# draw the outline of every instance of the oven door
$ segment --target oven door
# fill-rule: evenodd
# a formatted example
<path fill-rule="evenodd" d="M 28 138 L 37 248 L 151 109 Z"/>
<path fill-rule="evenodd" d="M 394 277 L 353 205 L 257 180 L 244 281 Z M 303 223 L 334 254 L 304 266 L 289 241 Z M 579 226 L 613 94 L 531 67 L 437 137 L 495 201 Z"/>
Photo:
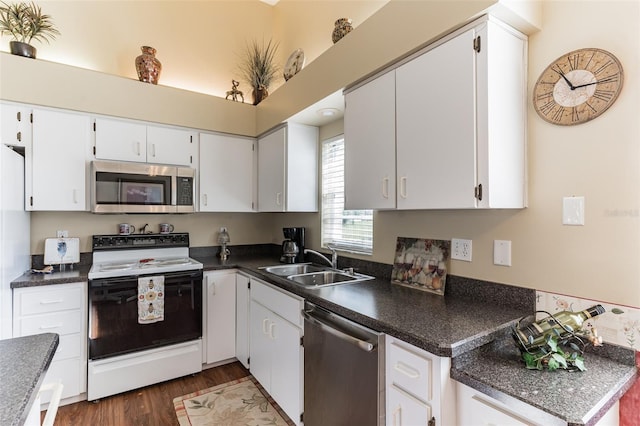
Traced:
<path fill-rule="evenodd" d="M 95 360 L 197 339 L 202 337 L 202 270 L 164 274 L 164 320 L 153 323 L 140 324 L 138 320 L 138 281 L 140 277 L 154 276 L 158 274 L 97 279 L 89 281 L 89 342 L 89 359 Z"/>

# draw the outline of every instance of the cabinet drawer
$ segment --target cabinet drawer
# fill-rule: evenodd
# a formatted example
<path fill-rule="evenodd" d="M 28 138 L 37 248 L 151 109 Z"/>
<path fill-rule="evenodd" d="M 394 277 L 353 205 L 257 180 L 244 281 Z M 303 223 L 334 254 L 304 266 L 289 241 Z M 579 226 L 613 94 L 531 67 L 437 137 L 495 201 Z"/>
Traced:
<path fill-rule="evenodd" d="M 426 402 L 432 400 L 432 364 L 431 360 L 414 353 L 392 342 L 389 347 L 389 376 L 390 384 L 394 385 L 401 389 Z"/>
<path fill-rule="evenodd" d="M 303 308 L 303 299 L 285 293 L 275 289 L 257 280 L 251 279 L 251 299 L 262 305 L 298 327 L 303 327 L 301 312 Z"/>
<path fill-rule="evenodd" d="M 432 416 L 431 411 L 431 407 L 427 404 L 417 399 L 394 386 L 390 386 L 387 396 L 388 401 L 386 426 L 404 426 L 427 425 Z"/>
<path fill-rule="evenodd" d="M 56 313 L 18 318 L 18 336 L 23 336 L 49 332 L 63 335 L 67 334 L 80 333 L 82 321 L 81 317 L 80 310 L 75 310 Z"/>
<path fill-rule="evenodd" d="M 77 286 L 66 288 L 56 285 L 57 289 L 32 291 L 25 291 L 15 292 L 18 299 L 18 315 L 28 315 L 52 312 L 75 309 L 80 309 L 82 304 L 83 298 L 82 288 Z"/>

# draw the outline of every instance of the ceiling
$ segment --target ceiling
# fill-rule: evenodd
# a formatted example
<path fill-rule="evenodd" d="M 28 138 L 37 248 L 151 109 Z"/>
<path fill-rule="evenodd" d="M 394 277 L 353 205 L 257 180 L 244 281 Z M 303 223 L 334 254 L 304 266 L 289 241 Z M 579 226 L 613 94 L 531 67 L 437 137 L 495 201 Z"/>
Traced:
<path fill-rule="evenodd" d="M 342 90 L 339 90 L 334 93 L 319 101 L 294 115 L 287 120 L 299 123 L 315 126 L 321 126 L 334 121 L 344 116 L 344 98 Z"/>

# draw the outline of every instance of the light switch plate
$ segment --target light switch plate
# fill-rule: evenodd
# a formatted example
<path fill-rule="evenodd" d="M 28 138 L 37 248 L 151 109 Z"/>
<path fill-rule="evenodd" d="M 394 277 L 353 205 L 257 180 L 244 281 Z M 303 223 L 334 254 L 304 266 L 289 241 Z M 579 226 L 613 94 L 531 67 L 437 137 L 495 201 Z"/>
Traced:
<path fill-rule="evenodd" d="M 570 225 L 579 226 L 584 225 L 585 215 L 585 198 L 582 196 L 577 197 L 574 196 L 570 197 L 563 197 L 563 225 Z"/>
<path fill-rule="evenodd" d="M 511 240 L 494 240 L 494 264 L 504 266 L 511 266 Z"/>

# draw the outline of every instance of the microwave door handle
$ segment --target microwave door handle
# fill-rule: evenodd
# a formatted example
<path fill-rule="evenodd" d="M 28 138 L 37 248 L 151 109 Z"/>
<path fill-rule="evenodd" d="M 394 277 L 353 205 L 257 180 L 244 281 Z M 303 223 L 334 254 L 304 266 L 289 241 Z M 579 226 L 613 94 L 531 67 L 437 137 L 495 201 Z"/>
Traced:
<path fill-rule="evenodd" d="M 178 178 L 178 168 L 174 168 L 172 173 L 171 180 L 171 205 L 173 206 L 177 206 Z"/>

